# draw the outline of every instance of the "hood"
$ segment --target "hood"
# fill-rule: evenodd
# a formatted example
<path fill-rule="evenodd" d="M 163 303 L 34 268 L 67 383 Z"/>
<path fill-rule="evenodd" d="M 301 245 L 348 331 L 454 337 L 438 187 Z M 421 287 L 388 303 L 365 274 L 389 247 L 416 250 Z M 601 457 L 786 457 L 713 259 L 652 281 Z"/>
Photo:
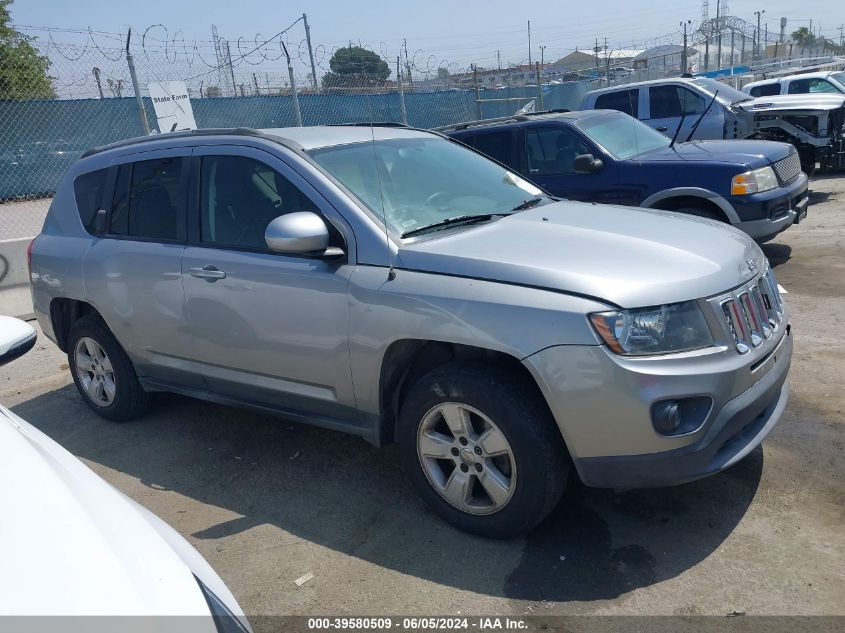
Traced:
<path fill-rule="evenodd" d="M 845 94 L 799 94 L 797 95 L 784 95 L 760 97 L 752 100 L 742 102 L 736 105 L 749 113 L 793 111 L 831 110 L 845 107 Z"/>
<path fill-rule="evenodd" d="M 0 615 L 209 615 L 209 609 L 189 566 L 171 545 L 167 534 L 148 520 L 139 506 L 118 492 L 48 437 L 6 409 L 0 406 L 0 506 L 3 510 L 0 532 L 4 551 L 0 577 Z M 213 623 L 207 618 L 208 630 L 215 631 Z"/>
<path fill-rule="evenodd" d="M 737 164 L 752 167 L 765 166 L 785 158 L 795 150 L 790 144 L 771 141 L 747 140 L 710 140 L 708 141 L 695 141 L 687 143 L 678 143 L 673 146 L 652 151 L 633 159 L 641 163 L 658 162 L 716 162 Z"/>
<path fill-rule="evenodd" d="M 524 211 L 491 223 L 402 246 L 398 252 L 401 264 L 404 268 L 540 287 L 592 297 L 626 308 L 651 306 L 711 296 L 737 286 L 752 277 L 746 260 L 753 259 L 757 270 L 762 270 L 765 262 L 759 247 L 742 232 L 719 222 L 664 211 L 565 201 Z"/>

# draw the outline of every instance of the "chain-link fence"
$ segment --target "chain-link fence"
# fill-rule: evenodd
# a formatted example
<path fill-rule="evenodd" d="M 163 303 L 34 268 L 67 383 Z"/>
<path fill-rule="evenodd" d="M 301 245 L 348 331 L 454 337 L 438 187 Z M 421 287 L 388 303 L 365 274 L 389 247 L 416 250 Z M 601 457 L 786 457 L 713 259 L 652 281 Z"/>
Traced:
<path fill-rule="evenodd" d="M 377 52 L 359 43 L 341 47 L 348 55 L 341 65 L 335 57 L 338 48 L 312 47 L 305 15 L 271 38 L 225 40 L 213 27 L 211 40 L 187 42 L 178 34 L 171 36 L 159 25 L 131 34 L 21 27 L 24 35 L 17 44 L 23 53 L 0 58 L 0 240 L 33 235 L 38 232 L 50 198 L 65 170 L 88 148 L 160 130 L 149 94 L 149 84 L 177 80 L 186 83 L 197 127 L 265 128 L 357 122 L 400 122 L 425 129 L 475 119 L 509 116 L 520 109 L 578 109 L 585 91 L 595 88 L 741 64 L 761 63 L 767 55 L 787 53 L 783 46 L 764 46 L 747 23 L 724 18 L 714 25 L 711 20 L 690 36 L 686 47 L 680 33 L 669 34 L 649 48 L 633 50 L 597 46 L 589 54 L 576 51 L 551 64 L 508 64 L 506 68 L 463 66 L 419 54 L 389 55 L 382 45 Z"/>

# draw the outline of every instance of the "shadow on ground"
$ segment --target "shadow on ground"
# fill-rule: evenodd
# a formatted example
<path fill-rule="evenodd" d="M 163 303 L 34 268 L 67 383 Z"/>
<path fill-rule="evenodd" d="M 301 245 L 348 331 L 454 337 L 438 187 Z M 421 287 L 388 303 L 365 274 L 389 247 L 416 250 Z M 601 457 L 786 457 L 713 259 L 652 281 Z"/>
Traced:
<path fill-rule="evenodd" d="M 262 524 L 273 524 L 296 536 L 391 569 L 448 586 L 517 599 L 559 601 L 609 599 L 636 588 L 677 576 L 708 556 L 725 540 L 745 513 L 756 491 L 764 462 L 760 449 L 729 472 L 677 488 L 617 493 L 571 485 L 557 511 L 524 541 L 498 542 L 470 536 L 446 526 L 423 506 L 400 471 L 395 448 L 377 449 L 354 437 L 174 396 L 158 396 L 150 412 L 140 420 L 124 424 L 108 423 L 91 414 L 70 385 L 16 406 L 13 410 L 78 456 L 138 478 L 146 486 L 174 491 L 241 516 L 193 535 L 201 539 L 223 538 Z M 501 560 L 512 560 L 521 548 L 521 561 L 513 568 L 502 569 Z"/>
<path fill-rule="evenodd" d="M 761 249 L 773 268 L 782 265 L 791 259 L 792 247 L 786 244 L 776 243 L 768 243 L 761 245 Z"/>

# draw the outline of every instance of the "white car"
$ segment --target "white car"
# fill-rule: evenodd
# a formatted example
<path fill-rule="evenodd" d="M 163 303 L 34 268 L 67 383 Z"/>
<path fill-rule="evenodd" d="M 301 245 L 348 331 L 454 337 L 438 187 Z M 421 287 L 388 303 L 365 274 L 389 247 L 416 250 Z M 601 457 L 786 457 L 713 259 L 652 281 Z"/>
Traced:
<path fill-rule="evenodd" d="M 797 74 L 757 81 L 746 84 L 742 89 L 743 92 L 754 97 L 763 97 L 781 95 L 814 94 L 845 94 L 845 71 L 834 72 L 830 71 Z"/>
<path fill-rule="evenodd" d="M 0 539 L 4 549 L 0 569 L 0 616 L 139 616 L 205 616 L 198 618 L 166 618 L 156 621 L 157 630 L 186 630 L 222 633 L 244 633 L 252 630 L 231 592 L 206 561 L 181 535 L 153 514 L 111 486 L 49 437 L 4 407 L 0 406 Z M 0 315 L 0 366 L 18 357 L 33 347 L 37 333 L 28 323 Z"/>

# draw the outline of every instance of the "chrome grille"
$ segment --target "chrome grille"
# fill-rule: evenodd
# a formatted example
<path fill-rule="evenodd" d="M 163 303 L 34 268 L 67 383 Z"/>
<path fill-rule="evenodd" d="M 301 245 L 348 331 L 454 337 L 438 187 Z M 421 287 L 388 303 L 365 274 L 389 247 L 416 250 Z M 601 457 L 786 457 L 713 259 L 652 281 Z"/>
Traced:
<path fill-rule="evenodd" d="M 775 278 L 771 270 L 767 269 L 757 280 L 739 289 L 729 297 L 723 299 L 720 303 L 723 318 L 734 341 L 736 349 L 741 355 L 747 353 L 752 349 L 758 347 L 777 330 L 783 318 L 783 305 Z"/>
<path fill-rule="evenodd" d="M 799 156 L 797 152 L 793 151 L 790 155 L 783 159 L 774 163 L 772 167 L 780 183 L 785 184 L 792 182 L 801 173 L 801 165 Z"/>

